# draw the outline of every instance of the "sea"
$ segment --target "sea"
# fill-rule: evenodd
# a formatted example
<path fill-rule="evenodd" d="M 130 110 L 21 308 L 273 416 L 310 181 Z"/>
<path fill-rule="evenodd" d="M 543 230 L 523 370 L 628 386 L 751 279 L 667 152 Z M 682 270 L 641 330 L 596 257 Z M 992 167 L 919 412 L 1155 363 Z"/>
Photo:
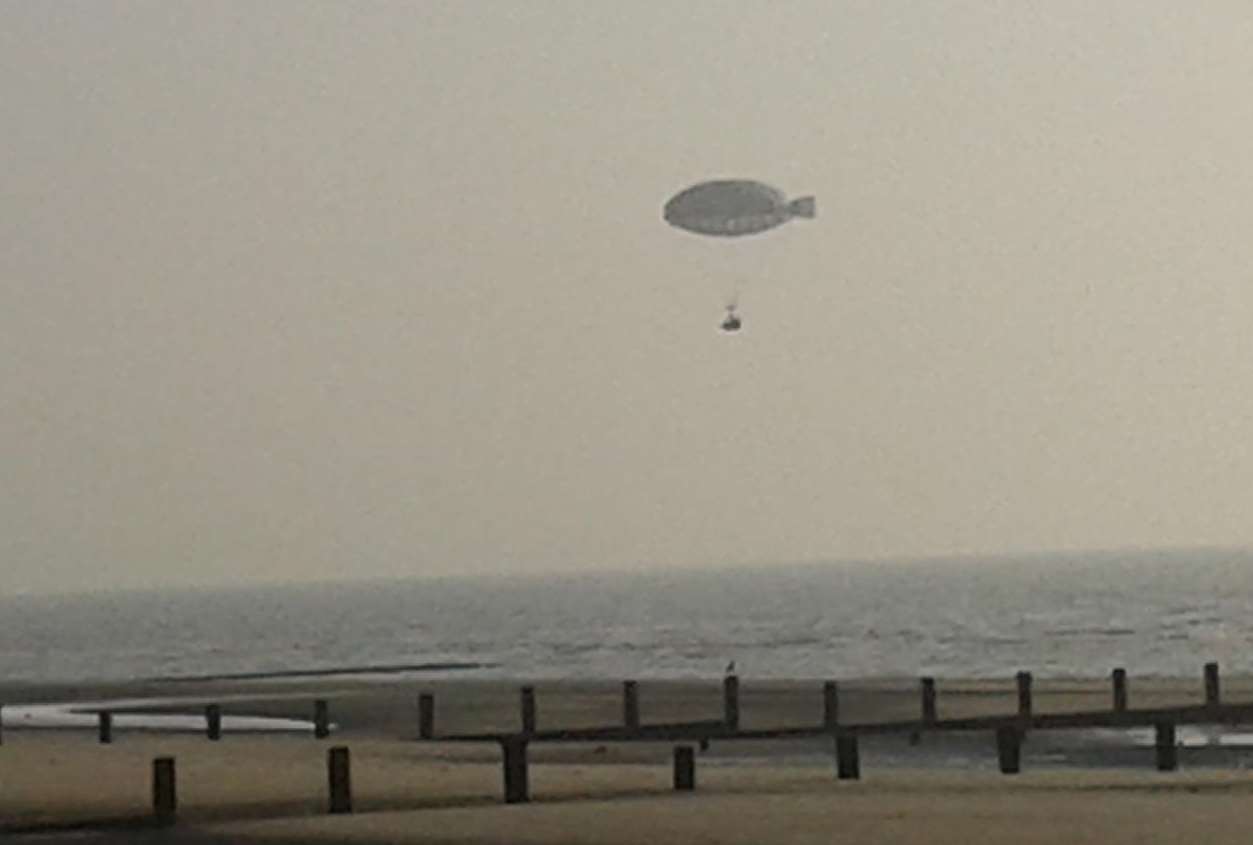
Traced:
<path fill-rule="evenodd" d="M 0 678 L 7 682 L 52 683 L 375 670 L 491 678 L 572 679 L 695 679 L 720 677 L 732 661 L 742 677 L 769 679 L 838 679 L 902 677 L 1005 678 L 1025 668 L 1040 678 L 1098 678 L 1121 666 L 1134 676 L 1199 677 L 1203 662 L 1219 661 L 1224 673 L 1253 673 L 1253 551 L 1211 549 L 1026 555 L 1013 557 L 851 562 L 720 569 L 444 578 L 0 597 Z"/>

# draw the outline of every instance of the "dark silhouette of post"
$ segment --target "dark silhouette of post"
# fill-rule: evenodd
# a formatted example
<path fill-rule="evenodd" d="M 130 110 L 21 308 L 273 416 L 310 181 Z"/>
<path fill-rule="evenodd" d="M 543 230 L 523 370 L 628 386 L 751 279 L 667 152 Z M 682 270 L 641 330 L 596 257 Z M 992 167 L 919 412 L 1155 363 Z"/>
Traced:
<path fill-rule="evenodd" d="M 1126 671 L 1122 668 L 1115 668 L 1112 673 L 1113 697 L 1113 708 L 1115 712 L 1126 712 L 1128 704 Z"/>
<path fill-rule="evenodd" d="M 1004 774 L 1017 774 L 1020 770 L 1020 759 L 1021 731 L 1015 726 L 1003 726 L 996 729 L 996 739 L 1000 771 Z"/>
<path fill-rule="evenodd" d="M 530 734 L 536 732 L 536 707 L 535 692 L 533 686 L 523 686 L 520 692 L 521 725 L 523 733 Z"/>
<path fill-rule="evenodd" d="M 206 705 L 205 714 L 207 738 L 212 741 L 218 741 L 221 737 L 221 710 L 219 705 L 215 704 Z"/>
<path fill-rule="evenodd" d="M 728 675 L 724 678 L 723 686 L 724 722 L 727 728 L 733 731 L 738 730 L 740 718 L 739 697 L 739 684 L 737 675 Z"/>
<path fill-rule="evenodd" d="M 112 742 L 113 731 L 112 730 L 113 722 L 112 713 L 105 711 L 98 712 L 98 735 L 100 744 L 108 744 Z"/>
<path fill-rule="evenodd" d="M 1204 670 L 1205 702 L 1206 706 L 1213 707 L 1217 707 L 1220 703 L 1219 670 L 1219 665 L 1215 662 L 1205 663 Z"/>
<path fill-rule="evenodd" d="M 825 681 L 823 688 L 823 726 L 828 730 L 833 730 L 839 725 L 839 709 L 838 686 L 836 681 Z"/>
<path fill-rule="evenodd" d="M 855 780 L 860 778 L 860 769 L 858 739 L 855 734 L 847 733 L 838 733 L 835 738 L 837 765 L 837 777 L 841 780 Z"/>
<path fill-rule="evenodd" d="M 674 746 L 674 763 L 673 784 L 676 791 L 692 791 L 695 787 L 695 757 L 693 748 L 689 746 Z"/>
<path fill-rule="evenodd" d="M 638 730 L 640 726 L 640 717 L 638 691 L 638 683 L 632 679 L 623 682 L 623 724 L 629 730 Z"/>
<path fill-rule="evenodd" d="M 921 682 L 921 720 L 926 725 L 933 725 L 937 720 L 937 703 L 935 681 L 933 677 L 922 677 Z"/>
<path fill-rule="evenodd" d="M 337 746 L 328 749 L 327 762 L 329 797 L 328 812 L 332 814 L 344 814 L 352 812 L 351 781 L 349 748 L 341 746 Z"/>
<path fill-rule="evenodd" d="M 527 741 L 524 737 L 514 736 L 505 738 L 501 742 L 503 758 L 504 794 L 506 804 L 529 802 L 528 768 L 527 761 Z"/>
<path fill-rule="evenodd" d="M 160 825 L 169 825 L 174 823 L 177 809 L 177 799 L 175 759 L 170 756 L 153 759 L 152 774 L 152 789 L 153 811 L 156 822 Z"/>
<path fill-rule="evenodd" d="M 429 740 L 434 737 L 434 695 L 429 693 L 424 693 L 419 696 L 418 704 L 419 716 L 419 739 Z"/>
<path fill-rule="evenodd" d="M 4 744 L 3 743 L 3 705 L 0 705 L 0 745 Z"/>
<path fill-rule="evenodd" d="M 328 737 L 330 733 L 329 714 L 328 702 L 322 698 L 314 701 L 314 730 L 315 738 L 324 739 Z"/>
<path fill-rule="evenodd" d="M 1020 671 L 1016 675 L 1018 717 L 1022 720 L 1030 720 L 1032 713 L 1032 676 L 1030 672 Z"/>
<path fill-rule="evenodd" d="M 1178 766 L 1175 725 L 1169 722 L 1160 722 L 1155 724 L 1155 749 L 1156 767 L 1158 771 L 1174 771 Z"/>

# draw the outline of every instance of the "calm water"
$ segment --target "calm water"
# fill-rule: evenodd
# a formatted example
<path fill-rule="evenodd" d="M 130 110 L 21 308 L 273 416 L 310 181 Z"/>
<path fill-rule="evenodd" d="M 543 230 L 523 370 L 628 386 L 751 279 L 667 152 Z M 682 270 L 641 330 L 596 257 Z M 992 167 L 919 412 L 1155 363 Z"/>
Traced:
<path fill-rule="evenodd" d="M 525 579 L 440 580 L 0 599 L 0 677 L 10 681 L 111 679 L 306 669 L 455 660 L 499 664 L 471 675 L 534 678 L 717 677 L 732 658 L 745 677 L 805 678 L 932 675 L 974 677 L 1005 676 L 1026 667 L 1041 677 L 1104 677 L 1117 664 L 1138 675 L 1197 675 L 1204 660 L 1219 660 L 1225 672 L 1253 672 L 1253 552 L 1196 552 L 998 560 L 843 564 L 698 573 L 680 572 Z"/>

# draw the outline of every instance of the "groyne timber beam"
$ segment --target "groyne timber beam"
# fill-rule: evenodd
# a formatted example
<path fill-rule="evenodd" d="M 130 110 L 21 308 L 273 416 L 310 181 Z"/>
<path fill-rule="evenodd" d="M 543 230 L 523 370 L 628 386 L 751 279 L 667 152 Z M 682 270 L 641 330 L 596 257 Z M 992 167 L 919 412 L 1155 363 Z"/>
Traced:
<path fill-rule="evenodd" d="M 730 729 L 723 720 L 644 725 L 632 729 L 621 726 L 539 731 L 526 735 L 530 742 L 690 741 L 703 739 L 736 740 L 761 740 L 818 737 L 839 733 L 865 735 L 924 732 L 995 730 L 1004 727 L 1013 727 L 1046 730 L 1109 727 L 1152 727 L 1160 723 L 1172 723 L 1176 725 L 1253 723 L 1253 703 L 1211 706 L 1201 705 L 1182 707 L 1052 713 L 1034 713 L 1027 717 L 1012 715 L 946 719 L 929 722 L 918 720 L 853 724 L 840 724 L 838 728 L 824 724 L 758 729 Z M 502 742 L 514 734 L 480 733 L 437 737 L 441 742 Z"/>

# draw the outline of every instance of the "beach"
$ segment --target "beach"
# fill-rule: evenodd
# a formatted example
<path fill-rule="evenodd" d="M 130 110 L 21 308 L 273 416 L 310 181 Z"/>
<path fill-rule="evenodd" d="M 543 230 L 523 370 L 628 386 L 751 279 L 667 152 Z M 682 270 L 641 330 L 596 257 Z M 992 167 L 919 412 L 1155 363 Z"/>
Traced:
<path fill-rule="evenodd" d="M 80 688 L 10 685 L 0 689 L 8 702 L 127 702 L 126 711 L 201 714 L 206 703 L 219 702 L 227 719 L 222 741 L 210 742 L 202 732 L 116 728 L 111 745 L 99 744 L 93 729 L 28 728 L 7 720 L 0 754 L 0 819 L 9 833 L 138 836 L 151 813 L 151 764 L 159 756 L 177 760 L 178 824 L 168 834 L 218 841 L 627 842 L 686 839 L 709 842 L 952 841 L 999 830 L 1030 843 L 1036 826 L 1053 841 L 1173 841 L 1202 834 L 1204 841 L 1232 841 L 1253 789 L 1244 750 L 1203 743 L 1181 749 L 1181 771 L 1154 772 L 1152 752 L 1122 731 L 1034 732 L 1023 746 L 1023 773 L 1000 776 L 992 736 L 981 732 L 874 737 L 863 741 L 861 780 L 836 781 L 829 739 L 714 742 L 696 757 L 696 792 L 681 794 L 672 790 L 672 743 L 535 743 L 529 751 L 532 804 L 501 804 L 501 750 L 497 744 L 417 741 L 416 697 L 426 692 L 436 698 L 436 735 L 518 729 L 518 680 L 306 679 L 120 684 Z M 535 683 L 539 728 L 620 725 L 623 711 L 620 681 Z M 770 727 L 817 723 L 822 713 L 821 683 L 746 680 L 741 683 L 741 726 Z M 841 721 L 865 722 L 915 718 L 920 705 L 917 680 L 869 679 L 840 684 Z M 719 718 L 721 684 L 711 681 L 643 681 L 639 686 L 643 723 Z M 1015 712 L 1015 682 L 938 680 L 938 709 L 942 718 Z M 1034 701 L 1037 713 L 1109 708 L 1108 680 L 1036 681 Z M 315 696 L 328 701 L 334 731 L 326 741 L 300 731 L 230 731 L 231 716 L 309 719 Z M 1132 707 L 1195 704 L 1203 694 L 1200 679 L 1130 679 Z M 351 752 L 353 815 L 327 817 L 326 753 L 330 746 L 346 746 Z M 1253 700 L 1253 680 L 1223 678 L 1224 700 Z"/>
<path fill-rule="evenodd" d="M 934 776 L 907 774 L 865 781 L 851 786 L 809 775 L 789 779 L 786 771 L 764 775 L 739 770 L 711 783 L 706 791 L 691 795 L 664 794 L 608 800 L 553 801 L 518 807 L 456 808 L 417 813 L 380 813 L 368 817 L 298 820 L 227 825 L 208 831 L 218 841 L 252 842 L 589 843 L 695 842 L 743 845 L 771 843 L 964 843 L 972 842 L 1099 843 L 1247 842 L 1247 807 L 1253 782 L 1215 777 L 1177 778 L 1167 787 L 1155 776 L 1028 776 L 1010 783 L 987 776 Z"/>

